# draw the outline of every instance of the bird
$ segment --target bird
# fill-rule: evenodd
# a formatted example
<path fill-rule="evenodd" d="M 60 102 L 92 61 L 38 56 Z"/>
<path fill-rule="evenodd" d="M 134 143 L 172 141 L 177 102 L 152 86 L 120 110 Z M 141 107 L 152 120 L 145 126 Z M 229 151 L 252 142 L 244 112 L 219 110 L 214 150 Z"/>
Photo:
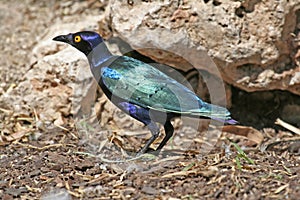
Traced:
<path fill-rule="evenodd" d="M 133 118 L 143 123 L 150 131 L 152 135 L 146 142 L 142 148 L 136 153 L 137 156 L 146 153 L 159 153 L 173 135 L 174 129 L 171 120 L 176 117 L 185 116 L 195 118 L 209 118 L 229 124 L 235 124 L 238 122 L 232 118 L 230 113 L 226 108 L 205 102 L 190 89 L 156 68 L 135 58 L 124 56 L 114 55 L 110 52 L 105 43 L 103 38 L 97 33 L 92 31 L 82 31 L 78 32 L 63 35 L 59 35 L 53 38 L 54 41 L 66 43 L 74 47 L 81 52 L 86 55 L 90 66 L 91 73 L 106 96 L 114 105 Z M 155 151 L 149 146 L 157 139 L 160 134 L 159 123 L 164 127 L 165 135 Z"/>

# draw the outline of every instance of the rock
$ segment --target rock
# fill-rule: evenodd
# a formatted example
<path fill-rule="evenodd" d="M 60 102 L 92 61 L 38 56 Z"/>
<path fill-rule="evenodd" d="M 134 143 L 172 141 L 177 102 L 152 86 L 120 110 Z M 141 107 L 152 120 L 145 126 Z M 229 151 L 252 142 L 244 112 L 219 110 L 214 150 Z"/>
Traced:
<path fill-rule="evenodd" d="M 49 122 L 59 126 L 65 124 L 67 118 L 71 115 L 76 115 L 81 111 L 85 113 L 91 112 L 91 102 L 95 102 L 97 85 L 93 80 L 92 75 L 89 70 L 88 63 L 84 55 L 70 46 L 65 45 L 52 41 L 52 38 L 59 34 L 67 33 L 76 30 L 87 29 L 87 27 L 96 26 L 98 17 L 87 17 L 85 21 L 89 21 L 89 23 L 84 22 L 80 23 L 75 23 L 57 24 L 50 28 L 48 32 L 34 48 L 31 55 L 28 56 L 31 58 L 31 69 L 25 74 L 24 79 L 15 88 L 8 90 L 2 95 L 1 100 L 11 107 L 16 115 L 21 113 L 30 116 L 33 108 L 37 115 L 39 122 L 49 124 Z M 68 47 L 58 52 L 63 46 Z"/>
<path fill-rule="evenodd" d="M 247 91 L 274 90 L 274 89 L 287 90 L 300 96 L 300 85 L 296 59 L 291 57 L 300 45 L 291 45 L 289 41 L 293 40 L 291 33 L 298 34 L 297 28 L 300 5 L 300 1 L 253 1 L 249 0 L 243 1 L 196 1 L 192 0 L 178 1 L 133 1 L 133 4 L 129 4 L 125 1 L 119 1 L 111 0 L 108 6 L 108 17 L 114 32 L 139 52 L 158 62 L 166 64 L 182 70 L 187 71 L 193 66 L 197 68 L 208 72 L 217 77 L 221 76 L 225 82 Z"/>
<path fill-rule="evenodd" d="M 31 113 L 30 109 L 34 108 L 40 121 L 53 121 L 57 125 L 61 125 L 64 123 L 63 116 L 67 116 L 70 114 L 71 106 L 71 101 L 70 96 L 72 96 L 72 76 L 74 78 L 76 74 L 72 71 L 71 67 L 75 62 L 78 66 L 83 67 L 87 64 L 79 53 L 77 54 L 69 48 L 55 54 L 46 56 L 35 64 L 25 75 L 25 80 L 20 83 L 17 87 L 3 95 L 6 102 L 14 102 L 12 106 L 16 112 L 27 110 Z"/>
<path fill-rule="evenodd" d="M 69 194 L 67 190 L 63 189 L 53 189 L 51 190 L 46 192 L 42 195 L 41 199 L 44 200 L 54 200 L 58 199 L 63 200 L 71 200 L 72 198 L 70 194 Z"/>

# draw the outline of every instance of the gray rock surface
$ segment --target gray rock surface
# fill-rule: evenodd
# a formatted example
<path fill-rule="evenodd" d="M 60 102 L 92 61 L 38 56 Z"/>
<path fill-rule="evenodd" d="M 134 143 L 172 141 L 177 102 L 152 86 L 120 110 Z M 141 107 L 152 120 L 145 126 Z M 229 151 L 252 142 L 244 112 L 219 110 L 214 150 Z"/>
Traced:
<path fill-rule="evenodd" d="M 89 24 L 83 23 L 65 23 L 63 26 L 59 23 L 52 26 L 40 41 L 33 49 L 30 58 L 31 68 L 25 73 L 24 78 L 16 87 L 5 92 L 1 98 L 2 101 L 6 102 L 11 106 L 16 115 L 21 114 L 28 117 L 32 111 L 31 109 L 35 109 L 36 116 L 41 126 L 52 123 L 59 126 L 66 123 L 65 118 L 71 114 L 76 115 L 81 111 L 86 112 L 90 112 L 91 107 L 89 102 L 94 102 L 96 91 L 96 85 L 89 70 L 87 60 L 83 54 L 75 50 L 70 46 L 65 45 L 52 41 L 53 37 L 59 34 L 63 34 L 71 32 L 77 29 L 83 29 L 97 25 L 98 17 L 87 17 Z M 63 49 L 63 47 L 68 47 Z"/>
<path fill-rule="evenodd" d="M 197 1 L 193 0 L 175 1 L 168 0 L 162 1 L 134 1 L 131 6 L 127 1 L 111 0 L 108 7 L 107 16 L 115 33 L 130 44 L 134 49 L 158 62 L 164 63 L 186 71 L 193 66 L 207 71 L 217 76 L 219 71 L 224 81 L 228 83 L 247 91 L 274 90 L 274 89 L 287 90 L 296 94 L 300 95 L 299 69 L 295 66 L 298 59 L 295 55 L 300 45 L 295 42 L 299 35 L 299 21 L 297 21 L 297 14 L 299 17 L 300 1 L 284 1 L 268 0 L 258 1 L 253 0 L 237 1 L 226 0 L 222 1 Z M 214 62 L 218 67 L 217 71 L 214 66 Z"/>

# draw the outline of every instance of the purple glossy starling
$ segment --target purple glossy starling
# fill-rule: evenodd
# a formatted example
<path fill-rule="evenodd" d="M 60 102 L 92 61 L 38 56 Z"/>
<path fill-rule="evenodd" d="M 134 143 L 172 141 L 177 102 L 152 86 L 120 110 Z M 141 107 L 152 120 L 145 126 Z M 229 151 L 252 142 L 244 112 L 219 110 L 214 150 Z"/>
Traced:
<path fill-rule="evenodd" d="M 129 57 L 112 55 L 106 46 L 101 37 L 98 33 L 88 31 L 76 32 L 78 33 L 57 36 L 52 40 L 68 43 L 82 52 L 87 56 L 92 74 L 107 97 L 120 109 L 132 117 L 146 125 L 152 133 L 152 137 L 147 141 L 143 148 L 138 151 L 138 155 L 151 151 L 149 147 L 159 135 L 160 131 L 157 123 L 163 124 L 165 132 L 165 137 L 156 149 L 156 153 L 159 153 L 160 151 L 172 136 L 174 129 L 170 121 L 173 117 L 185 116 L 197 118 L 209 118 L 232 124 L 237 122 L 230 117 L 230 112 L 225 108 L 207 103 L 203 101 L 193 92 L 185 86 L 176 81 L 154 67 L 136 59 Z"/>

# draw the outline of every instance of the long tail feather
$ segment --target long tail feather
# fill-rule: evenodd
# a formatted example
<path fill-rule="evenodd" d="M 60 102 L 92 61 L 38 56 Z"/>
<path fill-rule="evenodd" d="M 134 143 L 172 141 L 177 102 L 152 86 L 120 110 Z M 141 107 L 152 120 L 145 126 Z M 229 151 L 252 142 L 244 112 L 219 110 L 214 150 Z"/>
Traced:
<path fill-rule="evenodd" d="M 211 119 L 222 122 L 222 123 L 231 124 L 231 125 L 236 124 L 239 122 L 233 119 L 223 119 L 219 118 L 211 117 Z"/>

